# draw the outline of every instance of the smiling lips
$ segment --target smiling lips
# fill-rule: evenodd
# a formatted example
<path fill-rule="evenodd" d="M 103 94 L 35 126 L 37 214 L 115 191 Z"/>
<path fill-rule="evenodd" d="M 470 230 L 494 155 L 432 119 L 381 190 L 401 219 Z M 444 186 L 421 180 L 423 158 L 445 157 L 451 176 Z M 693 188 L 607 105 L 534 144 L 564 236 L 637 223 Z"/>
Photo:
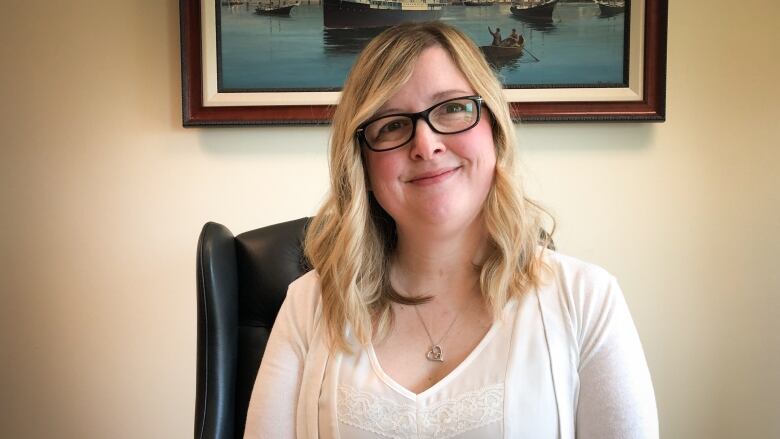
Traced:
<path fill-rule="evenodd" d="M 407 183 L 424 186 L 438 183 L 447 179 L 461 169 L 462 166 L 457 166 L 453 167 L 448 167 L 419 174 L 407 181 Z"/>

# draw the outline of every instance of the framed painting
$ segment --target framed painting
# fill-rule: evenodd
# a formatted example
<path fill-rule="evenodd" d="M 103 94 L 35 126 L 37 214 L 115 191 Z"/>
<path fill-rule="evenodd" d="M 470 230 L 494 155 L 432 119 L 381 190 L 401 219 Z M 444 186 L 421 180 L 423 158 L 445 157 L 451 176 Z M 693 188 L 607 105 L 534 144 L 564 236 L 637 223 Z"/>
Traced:
<path fill-rule="evenodd" d="M 288 124 L 327 124 L 339 97 L 339 90 L 357 54 L 371 38 L 389 26 L 406 21 L 441 20 L 458 27 L 473 39 L 502 81 L 515 120 L 525 121 L 661 121 L 665 120 L 666 54 L 668 0 L 180 0 L 181 28 L 182 101 L 183 126 Z"/>

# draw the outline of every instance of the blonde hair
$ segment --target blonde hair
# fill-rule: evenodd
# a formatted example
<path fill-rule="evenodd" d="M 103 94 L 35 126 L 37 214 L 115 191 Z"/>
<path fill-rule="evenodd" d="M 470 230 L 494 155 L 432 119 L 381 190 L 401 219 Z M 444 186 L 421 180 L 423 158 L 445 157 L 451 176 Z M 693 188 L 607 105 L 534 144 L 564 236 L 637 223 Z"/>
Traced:
<path fill-rule="evenodd" d="M 489 240 L 489 252 L 480 269 L 480 286 L 485 302 L 495 319 L 510 298 L 519 295 L 538 284 L 540 264 L 537 245 L 548 245 L 549 236 L 542 231 L 540 223 L 540 208 L 524 196 L 514 177 L 515 130 L 500 83 L 486 62 L 481 52 L 467 36 L 453 27 L 437 22 L 402 25 L 388 29 L 372 40 L 358 57 L 345 83 L 339 104 L 334 115 L 329 154 L 331 186 L 328 197 L 308 227 L 304 245 L 307 258 L 320 277 L 323 313 L 331 341 L 337 349 L 349 350 L 345 328 L 349 325 L 355 338 L 365 346 L 372 338 L 386 335 L 392 324 L 391 302 L 419 303 L 419 299 L 404 298 L 393 291 L 389 281 L 389 261 L 396 239 L 394 222 L 369 193 L 361 148 L 355 133 L 359 125 L 368 119 L 406 83 L 419 56 L 427 48 L 437 45 L 446 51 L 477 94 L 481 95 L 490 112 L 496 159 L 494 182 L 483 206 L 483 216 Z"/>

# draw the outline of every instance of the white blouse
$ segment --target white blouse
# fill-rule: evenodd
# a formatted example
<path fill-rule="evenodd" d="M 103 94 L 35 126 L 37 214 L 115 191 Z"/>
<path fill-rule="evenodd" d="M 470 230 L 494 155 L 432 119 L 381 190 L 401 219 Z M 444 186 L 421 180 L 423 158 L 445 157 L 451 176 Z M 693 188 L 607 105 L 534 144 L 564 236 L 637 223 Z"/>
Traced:
<path fill-rule="evenodd" d="M 491 327 L 480 342 L 464 360 L 444 378 L 423 392 L 415 394 L 398 383 L 383 371 L 372 345 L 361 349 L 354 349 L 353 353 L 336 355 L 326 368 L 319 403 L 319 430 L 323 439 L 450 438 L 466 439 L 497 438 L 503 435 L 502 421 L 504 414 L 504 387 L 511 337 L 510 321 L 499 319 Z M 514 309 L 515 301 L 510 301 L 504 311 L 504 316 Z"/>
<path fill-rule="evenodd" d="M 398 385 L 384 373 L 370 347 L 351 356 L 331 351 L 323 316 L 318 273 L 312 271 L 292 283 L 277 317 L 260 368 L 247 415 L 245 438 L 302 439 L 369 437 L 493 437 L 509 439 L 658 439 L 658 421 L 652 384 L 639 338 L 616 278 L 599 267 L 550 251 L 543 251 L 544 275 L 540 286 L 517 296 L 505 310 L 506 318 L 496 325 L 478 346 L 452 373 L 428 390 L 416 395 Z"/>

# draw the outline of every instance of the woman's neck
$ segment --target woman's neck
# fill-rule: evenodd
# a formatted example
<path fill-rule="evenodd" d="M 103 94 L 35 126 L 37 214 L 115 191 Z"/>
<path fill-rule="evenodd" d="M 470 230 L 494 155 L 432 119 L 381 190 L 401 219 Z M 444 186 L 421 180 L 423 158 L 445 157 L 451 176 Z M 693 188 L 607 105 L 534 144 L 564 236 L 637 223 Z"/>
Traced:
<path fill-rule="evenodd" d="M 391 273 L 391 281 L 400 294 L 411 296 L 449 296 L 473 292 L 479 277 L 479 266 L 484 258 L 487 244 L 487 234 L 481 221 L 474 221 L 470 226 L 458 233 L 445 236 L 437 235 L 425 230 L 398 230 L 398 240 Z"/>

